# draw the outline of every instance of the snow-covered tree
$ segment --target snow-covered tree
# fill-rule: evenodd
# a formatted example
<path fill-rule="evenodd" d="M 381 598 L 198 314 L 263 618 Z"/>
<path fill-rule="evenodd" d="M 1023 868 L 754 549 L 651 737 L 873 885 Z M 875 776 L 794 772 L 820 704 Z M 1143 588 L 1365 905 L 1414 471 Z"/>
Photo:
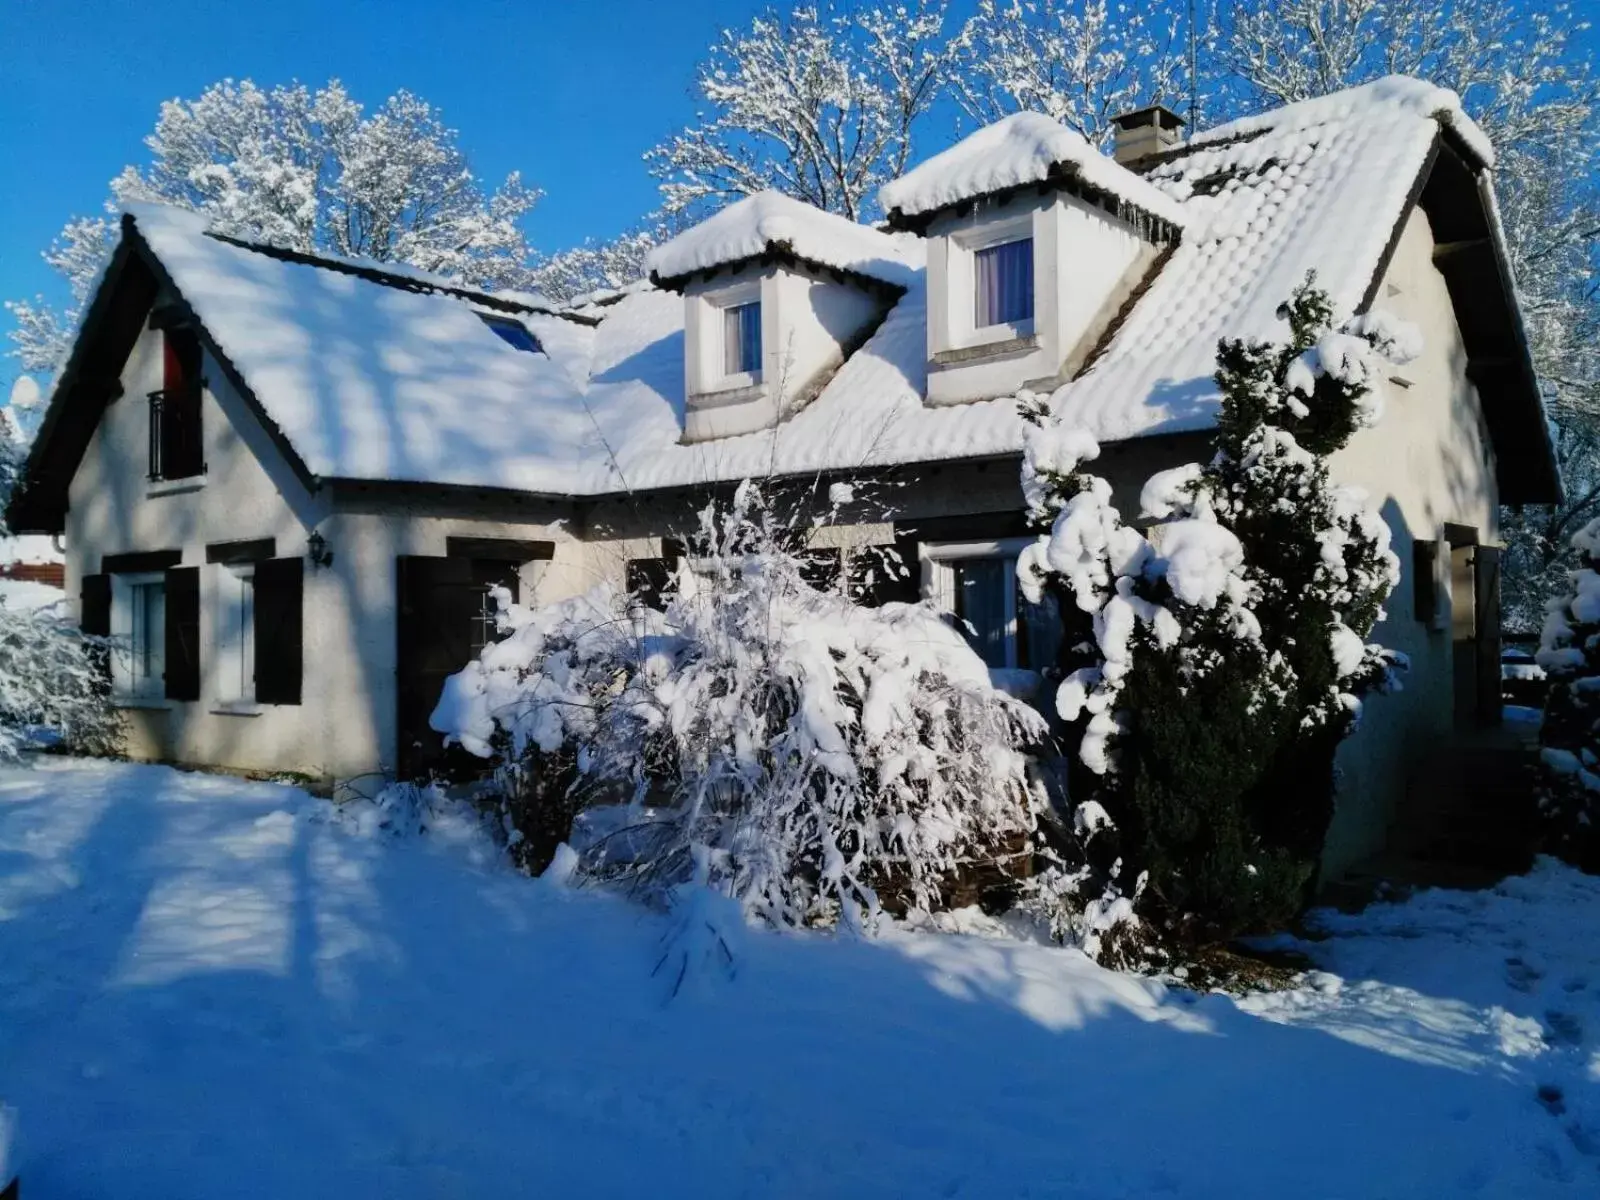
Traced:
<path fill-rule="evenodd" d="M 1549 600 L 1537 663 L 1546 671 L 1550 684 L 1541 733 L 1541 781 L 1539 803 L 1550 847 L 1589 871 L 1600 870 L 1600 519 L 1585 524 L 1570 540 L 1580 560 L 1561 590 Z"/>
<path fill-rule="evenodd" d="M 528 272 L 525 285 L 554 300 L 569 301 L 589 294 L 621 289 L 646 277 L 645 261 L 650 251 L 669 236 L 665 225 L 647 225 L 626 232 L 607 242 L 584 244 L 552 255 L 540 257 Z"/>
<path fill-rule="evenodd" d="M 883 910 L 928 912 L 948 904 L 952 886 L 988 872 L 996 883 L 1026 872 L 1041 797 L 1027 775 L 1025 749 L 1045 731 L 1036 712 L 992 686 L 985 666 L 960 635 L 926 605 L 857 606 L 841 588 L 811 587 L 790 531 L 747 481 L 726 508 L 703 515 L 693 568 L 682 566 L 663 612 L 608 588 L 537 611 L 503 607 L 504 637 L 448 682 L 433 725 L 478 755 L 500 755 L 516 768 L 528 799 L 512 805 L 512 824 L 544 842 L 525 849 L 525 865 L 541 869 L 563 837 L 576 845 L 578 877 L 623 882 L 663 902 L 685 883 L 703 883 L 741 902 L 749 914 L 777 925 L 832 924 L 870 930 Z"/>
<path fill-rule="evenodd" d="M 946 86 L 956 47 L 945 34 L 945 0 L 913 0 L 909 3 L 839 11 L 803 6 L 786 15 L 768 9 L 743 30 L 725 29 L 696 74 L 695 89 L 709 110 L 646 155 L 669 214 L 721 203 L 773 188 L 854 220 L 871 214 L 878 186 L 904 172 L 913 152 L 913 138 Z"/>
<path fill-rule="evenodd" d="M 1111 485 L 1084 468 L 1100 451 L 1087 432 L 1050 421 L 1031 396 L 1022 399 L 1035 420 L 1024 459 L 1023 490 L 1032 512 L 1051 526 L 1019 563 L 1018 575 L 1031 601 L 1048 585 L 1063 589 L 1076 622 L 1072 669 L 1059 688 L 1056 708 L 1078 737 L 1074 797 L 1117 828 L 1099 841 L 1104 855 L 1147 878 L 1147 902 L 1169 930 L 1190 937 L 1226 936 L 1283 922 L 1304 903 L 1332 814 L 1334 753 L 1357 719 L 1363 694 L 1389 682 L 1395 656 L 1366 641 L 1399 574 L 1386 525 L 1361 492 L 1332 485 L 1325 459 L 1381 414 L 1378 386 L 1388 362 L 1405 361 L 1421 350 L 1415 329 L 1378 313 L 1359 318 L 1336 331 L 1327 298 L 1306 282 L 1285 308 L 1291 334 L 1284 343 L 1222 342 L 1216 379 L 1223 395 L 1214 459 L 1158 473 L 1144 486 L 1140 504 L 1155 524 L 1148 536 L 1126 523 L 1111 503 Z"/>
<path fill-rule="evenodd" d="M 153 133 L 145 140 L 152 159 L 144 168 L 129 166 L 112 182 L 109 209 L 131 201 L 154 200 L 203 211 L 219 231 L 302 251 L 321 250 L 384 262 L 400 262 L 483 287 L 523 285 L 528 249 L 518 223 L 539 197 L 514 173 L 491 191 L 474 175 L 453 131 L 428 102 L 402 90 L 368 113 L 336 80 L 314 91 L 298 84 L 263 89 L 250 81 L 223 80 L 193 99 L 164 102 Z M 41 300 L 13 303 L 15 351 L 28 369 L 51 371 L 60 360 L 80 307 L 115 237 L 114 223 L 103 218 L 78 218 L 68 224 L 44 258 L 67 279 L 74 307 L 59 314 Z"/>
<path fill-rule="evenodd" d="M 107 646 L 102 640 L 85 636 L 53 606 L 36 610 L 13 608 L 0 595 L 0 763 L 13 760 L 38 730 L 47 730 L 77 752 L 104 753 L 116 749 L 120 734 L 119 714 L 109 703 L 106 667 Z M 4 510 L 20 471 L 19 447 L 5 409 L 0 409 L 0 539 L 5 536 Z"/>
<path fill-rule="evenodd" d="M 986 124 L 1018 111 L 1039 111 L 1079 132 L 1095 145 L 1108 139 L 1112 117 L 1157 102 L 1186 112 L 1194 85 L 1188 74 L 1188 10 L 1181 5 L 1129 7 L 1112 5 L 1102 0 L 982 0 L 958 37 L 959 62 L 952 74 L 952 94 L 970 118 Z"/>

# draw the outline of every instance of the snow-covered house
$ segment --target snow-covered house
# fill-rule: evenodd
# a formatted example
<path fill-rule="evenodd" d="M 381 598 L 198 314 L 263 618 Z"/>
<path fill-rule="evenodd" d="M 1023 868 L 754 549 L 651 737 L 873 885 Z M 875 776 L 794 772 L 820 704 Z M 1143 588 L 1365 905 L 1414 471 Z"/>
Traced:
<path fill-rule="evenodd" d="M 770 194 L 743 200 L 655 252 L 654 283 L 564 309 L 533 296 L 486 295 L 410 272 L 241 244 L 172 209 L 133 210 L 58 382 L 9 517 L 15 530 L 66 534 L 68 584 L 87 627 L 122 635 L 113 686 L 132 717 L 134 753 L 184 762 L 335 777 L 418 769 L 439 753 L 426 722 L 442 681 L 491 635 L 485 584 L 507 582 L 525 599 L 552 600 L 597 583 L 657 584 L 707 492 L 749 476 L 778 477 L 825 495 L 832 482 L 874 480 L 816 540 L 819 570 L 857 572 L 873 546 L 894 544 L 917 568 L 909 585 L 875 576 L 875 597 L 927 595 L 970 624 L 977 647 L 996 670 L 1038 671 L 1054 659 L 1052 619 L 1018 602 L 1014 560 L 1026 537 L 1017 473 L 1023 433 L 1013 396 L 1028 387 L 1107 446 L 1096 469 L 1115 480 L 1125 514 L 1151 471 L 1204 455 L 1217 339 L 1278 334 L 1276 308 L 1311 270 L 1344 314 L 1380 305 L 1421 326 L 1427 350 L 1391 381 L 1387 420 L 1342 451 L 1336 472 L 1379 499 L 1407 575 L 1379 635 L 1413 660 L 1411 680 L 1349 744 L 1328 866 L 1335 870 L 1378 846 L 1397 798 L 1431 741 L 1496 710 L 1496 506 L 1554 499 L 1559 484 L 1494 209 L 1491 149 L 1448 92 L 1398 77 L 1173 141 L 1169 114 L 1135 114 L 1113 158 L 1043 118 L 1016 116 L 979 132 L 883 189 L 891 233 L 864 228 Z"/>

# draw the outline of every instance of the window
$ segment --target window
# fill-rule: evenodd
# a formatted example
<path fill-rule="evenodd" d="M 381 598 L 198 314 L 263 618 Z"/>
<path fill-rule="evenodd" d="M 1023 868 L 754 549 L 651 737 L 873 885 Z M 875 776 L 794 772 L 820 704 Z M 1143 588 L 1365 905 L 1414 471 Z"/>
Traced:
<path fill-rule="evenodd" d="M 536 336 L 520 322 L 510 318 L 479 313 L 480 320 L 504 342 L 516 350 L 533 353 L 542 353 L 542 347 Z"/>
<path fill-rule="evenodd" d="M 161 574 L 117 575 L 113 577 L 112 632 L 117 645 L 112 659 L 114 688 L 118 696 L 136 699 L 159 699 L 165 695 L 166 623 L 165 577 Z"/>
<path fill-rule="evenodd" d="M 977 249 L 974 253 L 975 308 L 974 323 L 977 328 L 1019 324 L 1031 321 L 1034 315 L 1033 242 L 1031 237 Z"/>
<path fill-rule="evenodd" d="M 197 333 L 191 328 L 169 328 L 163 332 L 163 387 L 149 395 L 149 477 L 153 480 L 181 479 L 203 474 L 205 470 L 201 418 L 202 377 L 201 372 L 202 355 Z"/>
<path fill-rule="evenodd" d="M 216 642 L 219 698 L 226 703 L 249 704 L 255 701 L 255 661 L 256 639 L 254 564 L 219 567 Z"/>
<path fill-rule="evenodd" d="M 730 306 L 723 309 L 723 369 L 725 375 L 758 375 L 761 369 L 761 306 L 759 302 Z"/>
<path fill-rule="evenodd" d="M 931 598 L 954 618 L 962 634 L 991 669 L 1021 669 L 1041 673 L 1055 664 L 1061 643 L 1061 615 L 1054 599 L 1047 594 L 1040 605 L 1030 605 L 1022 595 L 1016 579 L 1017 556 L 1029 539 L 1008 539 L 994 543 L 928 544 L 923 549 Z"/>

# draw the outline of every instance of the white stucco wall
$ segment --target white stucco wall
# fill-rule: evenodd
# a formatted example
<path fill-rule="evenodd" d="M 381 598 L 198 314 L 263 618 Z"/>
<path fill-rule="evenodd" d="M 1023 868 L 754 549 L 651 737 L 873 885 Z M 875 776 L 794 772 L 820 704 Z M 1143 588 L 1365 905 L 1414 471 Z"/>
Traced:
<path fill-rule="evenodd" d="M 775 266 L 745 268 L 714 279 L 690 284 L 685 293 L 685 384 L 688 397 L 684 437 L 691 442 L 749 432 L 768 427 L 809 400 L 821 378 L 843 361 L 843 346 L 881 316 L 885 306 L 882 300 L 854 285 L 816 277 L 803 270 Z M 762 368 L 759 379 L 729 378 L 724 374 L 722 308 L 756 300 L 761 304 Z"/>
<path fill-rule="evenodd" d="M 928 230 L 927 257 L 929 378 L 928 400 L 938 405 L 1008 394 L 1029 383 L 1057 377 L 1084 339 L 1097 334 L 1106 310 L 1133 282 L 1130 278 L 1155 252 L 1131 227 L 1064 191 L 1041 197 L 1023 197 L 961 217 L 943 217 Z M 984 245 L 1029 236 L 1033 237 L 1034 319 L 1027 330 L 1008 326 L 974 327 L 973 251 Z M 1019 335 L 1034 339 L 1031 347 L 1016 343 Z"/>
<path fill-rule="evenodd" d="M 1388 384 L 1385 416 L 1376 427 L 1359 432 L 1330 465 L 1336 481 L 1363 487 L 1389 524 L 1403 576 L 1372 638 L 1406 654 L 1412 665 L 1398 694 L 1369 698 L 1361 726 L 1341 750 L 1337 807 L 1324 858 L 1324 878 L 1331 878 L 1381 849 L 1406 789 L 1453 730 L 1455 673 L 1448 620 L 1435 629 L 1413 613 L 1413 542 L 1443 539 L 1447 522 L 1475 528 L 1482 543 L 1497 542 L 1497 486 L 1478 393 L 1467 377 L 1465 351 L 1445 283 L 1431 259 L 1434 241 L 1426 214 L 1418 207 L 1410 216 L 1375 304 L 1419 325 L 1425 341 L 1423 356 L 1393 373 L 1410 385 Z M 1470 594 L 1454 601 L 1472 606 Z"/>
<path fill-rule="evenodd" d="M 576 588 L 586 561 L 570 531 L 571 506 L 523 505 L 516 519 L 494 519 L 492 505 L 467 516 L 434 515 L 388 501 L 367 512 L 335 512 L 329 492 L 304 488 L 244 400 L 233 392 L 215 361 L 206 360 L 202 417 L 207 473 L 198 481 L 148 482 L 148 392 L 161 387 L 162 335 L 147 330 L 140 336 L 121 376 L 125 394 L 107 408 L 70 486 L 66 528 L 68 593 L 77 598 L 83 576 L 100 572 L 103 555 L 179 549 L 183 565 L 201 568 L 200 658 L 202 694 L 197 702 L 154 700 L 128 709 L 128 753 L 134 757 L 253 770 L 294 771 L 325 779 L 347 779 L 395 764 L 396 554 L 444 555 L 449 535 L 542 539 L 566 543 L 554 560 L 539 569 L 541 588 Z M 311 530 L 320 530 L 335 554 L 331 568 L 304 567 L 302 704 L 257 707 L 251 715 L 222 710 L 223 635 L 219 595 L 224 567 L 205 564 L 207 544 L 274 537 L 277 557 L 302 557 Z"/>

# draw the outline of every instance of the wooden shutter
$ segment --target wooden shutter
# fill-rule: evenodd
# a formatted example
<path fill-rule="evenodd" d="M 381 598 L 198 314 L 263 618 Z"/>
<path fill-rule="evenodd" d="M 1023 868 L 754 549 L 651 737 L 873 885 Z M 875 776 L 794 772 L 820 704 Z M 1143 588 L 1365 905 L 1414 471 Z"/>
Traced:
<path fill-rule="evenodd" d="M 80 629 L 86 634 L 108 637 L 111 631 L 111 614 L 112 580 L 109 574 L 83 576 L 80 594 Z"/>
<path fill-rule="evenodd" d="M 255 663 L 255 699 L 262 704 L 301 704 L 303 661 L 303 558 L 282 558 L 260 561 L 254 571 Z"/>
<path fill-rule="evenodd" d="M 898 532 L 892 547 L 870 547 L 853 550 L 850 561 L 850 593 L 859 602 L 871 608 L 892 602 L 916 603 L 921 597 L 921 564 L 918 538 L 908 532 Z"/>
<path fill-rule="evenodd" d="M 810 548 L 801 553 L 800 573 L 803 580 L 812 587 L 822 591 L 830 591 L 836 588 L 842 567 L 842 552 L 836 548 Z"/>
<path fill-rule="evenodd" d="M 109 574 L 85 575 L 81 581 L 80 600 L 80 627 L 83 633 L 100 637 L 110 637 L 111 627 L 112 579 Z M 112 668 L 109 646 L 102 644 L 92 651 L 94 663 L 101 676 L 101 688 L 106 692 L 110 691 Z"/>
<path fill-rule="evenodd" d="M 1500 548 L 1480 545 L 1473 549 L 1475 637 L 1477 676 L 1477 714 L 1480 721 L 1487 724 L 1499 724 L 1502 718 L 1501 675 Z"/>
<path fill-rule="evenodd" d="M 165 697 L 171 700 L 190 701 L 199 700 L 200 678 L 199 618 L 199 567 L 176 567 L 165 571 Z"/>
<path fill-rule="evenodd" d="M 159 434 L 160 476 L 168 479 L 185 478 L 201 474 L 205 469 L 201 427 L 202 357 L 200 344 L 194 328 L 168 328 L 164 333 L 163 393 L 160 399 Z"/>
<path fill-rule="evenodd" d="M 1439 614 L 1438 576 L 1439 542 L 1429 540 L 1418 540 L 1413 542 L 1412 567 L 1412 582 L 1414 619 L 1427 625 L 1431 628 L 1437 626 Z"/>

